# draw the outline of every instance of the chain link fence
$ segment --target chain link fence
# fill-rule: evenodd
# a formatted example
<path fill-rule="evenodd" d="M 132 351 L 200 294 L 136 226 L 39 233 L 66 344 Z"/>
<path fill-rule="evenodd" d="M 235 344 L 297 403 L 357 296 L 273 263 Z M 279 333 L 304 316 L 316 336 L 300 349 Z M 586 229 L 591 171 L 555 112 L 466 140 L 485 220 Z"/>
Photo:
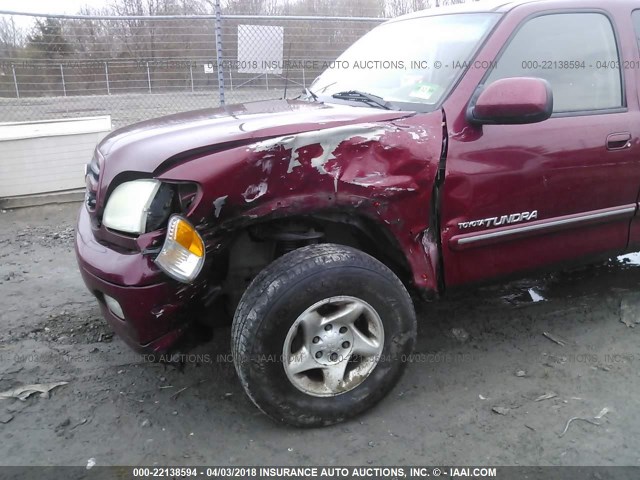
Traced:
<path fill-rule="evenodd" d="M 188 110 L 220 106 L 221 100 L 227 104 L 280 98 L 297 96 L 354 41 L 385 19 L 381 18 L 355 17 L 321 17 L 238 15 L 178 16 L 36 16 L 0 15 L 0 122 L 29 121 L 111 114 L 114 128 L 149 118 Z M 28 37 L 18 38 L 15 26 L 27 22 L 35 25 Z"/>

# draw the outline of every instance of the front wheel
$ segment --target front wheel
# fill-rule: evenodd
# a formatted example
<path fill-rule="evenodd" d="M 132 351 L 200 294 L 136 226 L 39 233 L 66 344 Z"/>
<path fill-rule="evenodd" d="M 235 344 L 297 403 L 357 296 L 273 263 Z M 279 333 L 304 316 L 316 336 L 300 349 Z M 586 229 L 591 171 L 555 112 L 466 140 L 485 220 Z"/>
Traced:
<path fill-rule="evenodd" d="M 232 349 L 236 369 L 246 393 L 261 410 L 274 419 L 297 426 L 320 426 L 333 424 L 362 413 L 380 401 L 396 384 L 404 370 L 416 336 L 416 324 L 414 308 L 406 289 L 392 271 L 371 256 L 352 248 L 329 244 L 304 247 L 284 255 L 265 268 L 252 282 L 243 296 L 234 317 L 232 333 Z"/>

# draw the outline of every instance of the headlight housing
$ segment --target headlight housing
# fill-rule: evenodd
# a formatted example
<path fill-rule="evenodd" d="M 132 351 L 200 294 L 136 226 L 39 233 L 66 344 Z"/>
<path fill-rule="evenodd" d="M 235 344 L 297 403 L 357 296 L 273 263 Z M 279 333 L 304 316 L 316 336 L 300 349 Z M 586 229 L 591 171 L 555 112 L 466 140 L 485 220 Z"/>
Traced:
<path fill-rule="evenodd" d="M 117 186 L 111 194 L 107 202 L 103 215 L 102 222 L 109 229 L 132 234 L 139 234 L 159 229 L 171 213 L 174 192 L 170 186 L 154 179 L 141 179 L 123 183 Z"/>
<path fill-rule="evenodd" d="M 155 262 L 163 271 L 173 278 L 184 283 L 188 283 L 194 280 L 200 272 L 204 264 L 205 256 L 205 249 L 203 240 L 194 227 L 185 219 L 178 215 L 172 215 L 169 220 L 167 228 L 167 233 L 164 244 Z"/>

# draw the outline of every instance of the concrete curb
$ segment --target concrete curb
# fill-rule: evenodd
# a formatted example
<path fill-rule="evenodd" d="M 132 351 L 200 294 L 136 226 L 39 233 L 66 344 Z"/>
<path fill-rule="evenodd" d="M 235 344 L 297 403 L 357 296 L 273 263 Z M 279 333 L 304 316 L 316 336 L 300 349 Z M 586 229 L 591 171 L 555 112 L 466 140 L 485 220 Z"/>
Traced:
<path fill-rule="evenodd" d="M 51 204 L 63 203 L 82 202 L 84 198 L 84 189 L 83 189 L 58 192 L 11 197 L 0 198 L 0 208 L 5 209 L 14 209 L 19 208 L 39 206 Z"/>

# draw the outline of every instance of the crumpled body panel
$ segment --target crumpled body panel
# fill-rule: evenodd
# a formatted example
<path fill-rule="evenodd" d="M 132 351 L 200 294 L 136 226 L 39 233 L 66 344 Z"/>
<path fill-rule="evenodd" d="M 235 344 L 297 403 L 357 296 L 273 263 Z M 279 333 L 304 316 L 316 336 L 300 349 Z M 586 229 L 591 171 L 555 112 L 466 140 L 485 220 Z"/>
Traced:
<path fill-rule="evenodd" d="M 382 225 L 395 241 L 411 268 L 415 286 L 427 290 L 437 290 L 435 267 L 437 246 L 428 231 L 433 187 L 442 148 L 442 115 L 440 111 L 387 121 L 357 123 L 288 134 L 215 153 L 181 163 L 161 174 L 158 178 L 176 181 L 184 180 L 195 181 L 201 185 L 201 196 L 190 216 L 208 239 L 263 219 L 324 212 L 337 212 L 366 217 Z"/>

